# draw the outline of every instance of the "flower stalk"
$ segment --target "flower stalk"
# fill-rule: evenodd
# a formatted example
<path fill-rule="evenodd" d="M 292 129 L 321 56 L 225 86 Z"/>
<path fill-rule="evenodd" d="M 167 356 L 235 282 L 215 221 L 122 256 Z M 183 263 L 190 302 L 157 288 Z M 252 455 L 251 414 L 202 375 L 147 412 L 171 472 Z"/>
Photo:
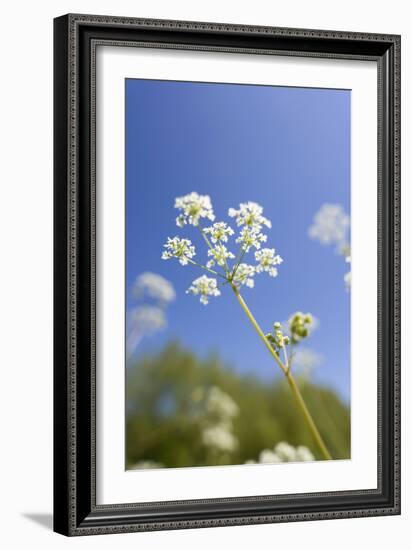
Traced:
<path fill-rule="evenodd" d="M 283 333 L 281 322 L 274 323 L 274 332 L 267 334 L 263 332 L 239 291 L 244 287 L 254 288 L 254 277 L 265 272 L 274 279 L 278 274 L 278 267 L 283 261 L 274 248 L 262 248 L 262 243 L 267 242 L 267 236 L 262 232 L 264 227 L 271 228 L 271 222 L 263 214 L 263 208 L 258 204 L 253 202 L 241 203 L 239 209 L 230 208 L 228 212 L 229 217 L 233 218 L 240 233 L 235 242 L 240 245 L 236 256 L 225 245 L 235 231 L 225 222 L 217 222 L 208 227 L 202 227 L 200 220 L 209 220 L 214 223 L 215 218 L 210 197 L 193 192 L 175 200 L 175 206 L 180 212 L 176 220 L 177 226 L 181 228 L 190 224 L 198 229 L 208 249 L 207 255 L 209 259 L 205 265 L 193 259 L 196 255 L 196 249 L 190 240 L 178 237 L 168 238 L 161 257 L 165 260 L 177 259 L 182 266 L 193 264 L 220 278 L 225 282 L 218 285 L 217 279 L 203 275 L 194 280 L 186 292 L 198 297 L 202 305 L 207 305 L 210 299 L 221 295 L 220 287 L 229 284 L 246 315 L 267 349 L 283 373 L 312 435 L 325 459 L 330 460 L 331 456 L 310 413 L 291 371 L 292 347 L 308 336 L 313 320 L 311 314 L 295 313 L 289 321 L 290 335 Z M 244 263 L 243 258 L 254 248 L 255 265 Z M 286 345 L 290 345 L 291 356 L 287 356 Z M 234 260 L 231 269 L 227 260 Z M 280 357 L 283 350 L 284 362 Z M 225 273 L 218 271 L 219 266 Z"/>
<path fill-rule="evenodd" d="M 280 358 L 267 339 L 247 305 L 245 301 L 238 290 L 235 285 L 231 284 L 233 291 L 245 313 L 258 334 L 286 377 L 287 381 L 294 396 L 303 414 L 309 428 L 323 456 L 327 460 L 331 460 L 332 458 L 309 411 L 307 406 L 295 380 L 290 370 L 289 365 L 284 365 Z"/>

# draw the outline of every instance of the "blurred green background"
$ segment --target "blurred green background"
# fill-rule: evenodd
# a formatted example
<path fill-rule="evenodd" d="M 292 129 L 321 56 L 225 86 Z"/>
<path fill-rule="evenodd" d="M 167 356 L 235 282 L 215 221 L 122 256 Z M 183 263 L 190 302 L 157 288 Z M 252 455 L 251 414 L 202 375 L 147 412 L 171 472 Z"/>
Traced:
<path fill-rule="evenodd" d="M 126 468 L 177 467 L 234 464 L 242 464 L 248 461 L 258 461 L 262 449 L 272 449 L 282 440 L 293 446 L 306 446 L 317 460 L 322 458 L 303 419 L 285 380 L 275 376 L 275 365 L 273 365 L 273 383 L 268 383 L 251 376 L 236 372 L 222 362 L 216 354 L 203 360 L 190 350 L 182 347 L 178 342 L 172 342 L 156 355 L 146 355 L 129 364 L 127 371 L 126 395 L 127 411 L 126 434 Z M 296 378 L 309 409 L 334 459 L 350 459 L 350 415 L 349 408 L 334 391 L 310 381 L 309 375 L 296 373 Z"/>

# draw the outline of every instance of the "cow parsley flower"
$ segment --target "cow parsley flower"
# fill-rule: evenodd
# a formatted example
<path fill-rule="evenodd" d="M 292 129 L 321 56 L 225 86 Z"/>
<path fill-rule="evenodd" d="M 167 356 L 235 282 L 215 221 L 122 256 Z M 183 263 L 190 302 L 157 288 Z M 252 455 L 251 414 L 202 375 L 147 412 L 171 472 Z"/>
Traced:
<path fill-rule="evenodd" d="M 283 462 L 280 458 L 273 450 L 269 449 L 265 449 L 260 452 L 259 457 L 259 463 L 263 464 L 278 463 Z"/>
<path fill-rule="evenodd" d="M 226 245 L 218 244 L 213 248 L 208 250 L 208 255 L 213 258 L 207 262 L 207 267 L 209 268 L 213 266 L 217 263 L 220 266 L 225 266 L 228 259 L 234 258 L 234 254 L 227 250 Z"/>
<path fill-rule="evenodd" d="M 192 244 L 190 240 L 186 239 L 182 239 L 178 237 L 168 238 L 167 242 L 164 246 L 165 250 L 162 254 L 162 259 L 167 260 L 175 257 L 178 259 L 181 265 L 186 265 L 195 255 L 195 248 Z"/>
<path fill-rule="evenodd" d="M 342 206 L 338 204 L 323 204 L 314 217 L 314 223 L 309 227 L 308 232 L 309 236 L 323 244 L 335 244 L 341 246 L 346 242 L 346 237 L 350 222 L 349 216 L 345 212 Z"/>
<path fill-rule="evenodd" d="M 232 398 L 232 397 L 223 391 L 217 386 L 212 386 L 209 390 L 206 401 L 206 409 L 208 413 L 215 415 L 222 420 L 227 421 L 232 418 L 237 416 L 239 412 L 239 408 L 235 401 Z"/>
<path fill-rule="evenodd" d="M 202 440 L 204 444 L 208 447 L 214 448 L 222 452 L 232 452 L 237 448 L 238 444 L 238 440 L 231 430 L 231 426 L 221 423 L 205 428 L 202 433 Z"/>
<path fill-rule="evenodd" d="M 238 267 L 235 271 L 232 281 L 235 286 L 240 287 L 244 285 L 250 288 L 254 288 L 254 281 L 253 277 L 254 277 L 256 271 L 254 266 L 248 264 L 242 263 Z"/>
<path fill-rule="evenodd" d="M 200 219 L 205 218 L 214 221 L 215 218 L 210 198 L 208 195 L 199 195 L 196 191 L 175 199 L 175 208 L 181 210 L 182 212 L 176 219 L 177 226 L 182 227 L 187 224 L 198 226 Z"/>
<path fill-rule="evenodd" d="M 284 334 L 282 326 L 280 322 L 275 322 L 273 326 L 273 332 L 266 335 L 266 337 L 277 352 L 281 349 L 284 349 L 285 346 L 289 345 L 290 341 L 289 336 Z"/>
<path fill-rule="evenodd" d="M 259 250 L 262 242 L 267 242 L 267 236 L 261 233 L 261 226 L 244 226 L 240 232 L 240 236 L 236 240 L 236 242 L 241 244 L 246 253 L 248 252 L 252 246 Z"/>
<path fill-rule="evenodd" d="M 217 287 L 217 279 L 208 277 L 205 275 L 203 275 L 198 278 L 194 280 L 192 284 L 186 292 L 197 296 L 198 294 L 200 297 L 200 302 L 205 305 L 207 305 L 209 301 L 209 296 L 220 296 L 221 292 Z"/>
<path fill-rule="evenodd" d="M 305 313 L 297 312 L 292 315 L 288 322 L 290 329 L 292 343 L 298 343 L 303 339 L 309 336 L 311 330 L 313 326 L 314 320 L 310 313 Z"/>
<path fill-rule="evenodd" d="M 260 273 L 264 271 L 269 273 L 270 276 L 275 277 L 278 275 L 278 269 L 274 266 L 281 264 L 283 260 L 280 256 L 275 254 L 275 249 L 264 248 L 264 249 L 255 251 L 255 258 L 258 263 L 256 270 L 257 273 Z"/>
<path fill-rule="evenodd" d="M 204 232 L 210 235 L 211 241 L 215 244 L 221 242 L 227 242 L 229 237 L 235 233 L 232 228 L 228 226 L 228 224 L 224 222 L 216 222 L 210 227 L 204 228 Z"/>
<path fill-rule="evenodd" d="M 159 469 L 164 468 L 164 464 L 150 460 L 143 460 L 134 464 L 130 469 L 135 470 L 136 470 Z"/>
<path fill-rule="evenodd" d="M 351 262 L 351 248 L 348 239 L 348 234 L 350 223 L 350 218 L 345 212 L 342 206 L 338 204 L 323 204 L 314 217 L 314 223 L 308 229 L 309 236 L 324 245 L 328 245 L 332 244 L 336 245 L 336 251 L 345 258 L 346 262 Z M 344 275 L 344 280 L 346 288 L 349 292 L 351 285 L 351 271 Z"/>
<path fill-rule="evenodd" d="M 241 203 L 239 209 L 230 208 L 228 212 L 228 216 L 235 218 L 238 227 L 245 226 L 262 228 L 263 225 L 271 229 L 271 222 L 266 218 L 262 215 L 263 209 L 260 205 L 254 202 L 248 202 L 246 203 Z"/>
<path fill-rule="evenodd" d="M 144 272 L 136 278 L 133 289 L 133 296 L 138 299 L 142 299 L 146 297 L 151 298 L 165 305 L 175 300 L 176 294 L 173 286 L 170 281 L 169 281 L 157 273 L 148 272 Z"/>
<path fill-rule="evenodd" d="M 260 452 L 258 460 L 259 464 L 271 464 L 289 462 L 299 462 L 314 461 L 315 457 L 307 447 L 303 446 L 294 447 L 287 442 L 281 441 L 272 449 L 265 449 Z M 255 461 L 250 460 L 245 463 L 251 464 Z"/>

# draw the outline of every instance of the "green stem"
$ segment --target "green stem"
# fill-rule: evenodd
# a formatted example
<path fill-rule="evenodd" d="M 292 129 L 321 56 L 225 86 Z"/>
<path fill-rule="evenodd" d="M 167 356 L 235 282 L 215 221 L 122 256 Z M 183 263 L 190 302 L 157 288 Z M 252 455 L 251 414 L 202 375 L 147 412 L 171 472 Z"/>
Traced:
<path fill-rule="evenodd" d="M 332 459 L 331 455 L 326 446 L 309 411 L 301 393 L 294 378 L 289 370 L 282 362 L 280 358 L 267 339 L 248 307 L 240 293 L 235 285 L 231 283 L 231 286 L 240 304 L 248 318 L 270 353 L 273 357 L 285 375 L 291 390 L 304 416 L 310 430 L 315 440 L 325 459 L 330 460 Z"/>
<path fill-rule="evenodd" d="M 331 455 L 323 440 L 313 419 L 309 411 L 301 393 L 294 378 L 291 373 L 292 372 L 287 371 L 286 377 L 290 387 L 303 413 L 311 431 L 325 459 L 332 460 Z"/>
<path fill-rule="evenodd" d="M 211 243 L 203 229 L 199 222 L 198 221 L 198 225 L 200 232 L 202 235 L 206 243 L 210 250 L 213 250 L 214 248 Z"/>
<path fill-rule="evenodd" d="M 222 278 L 226 281 L 228 282 L 226 277 L 220 273 L 201 264 L 189 258 L 186 258 L 188 262 L 201 268 L 209 272 Z"/>
<path fill-rule="evenodd" d="M 269 342 L 255 319 L 237 288 L 234 284 L 231 284 L 233 290 L 240 304 L 245 312 L 251 323 L 267 348 L 269 352 L 273 357 L 285 375 L 286 370 L 280 358 Z"/>

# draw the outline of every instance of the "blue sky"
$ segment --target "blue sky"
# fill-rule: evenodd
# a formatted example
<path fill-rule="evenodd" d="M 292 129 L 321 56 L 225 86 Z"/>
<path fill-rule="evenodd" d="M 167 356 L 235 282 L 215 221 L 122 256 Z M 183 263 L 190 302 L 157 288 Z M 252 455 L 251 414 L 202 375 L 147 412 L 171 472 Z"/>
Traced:
<path fill-rule="evenodd" d="M 254 289 L 244 289 L 243 296 L 263 330 L 268 331 L 274 321 L 287 319 L 294 311 L 311 312 L 321 323 L 305 345 L 323 356 L 325 362 L 315 370 L 314 379 L 335 389 L 348 401 L 350 389 L 350 295 L 345 291 L 343 277 L 348 267 L 334 250 L 310 239 L 306 234 L 313 216 L 323 203 L 339 203 L 350 213 L 350 91 L 340 90 L 126 79 L 126 287 L 129 291 L 136 277 L 146 271 L 158 273 L 171 281 L 177 291 L 177 300 L 168 308 L 168 328 L 144 339 L 137 349 L 136 356 L 158 350 L 171 339 L 176 339 L 203 356 L 215 351 L 236 370 L 270 380 L 278 370 L 245 316 L 230 288 L 225 287 L 221 296 L 203 307 L 195 297 L 184 293 L 193 280 L 204 272 L 193 266 L 182 267 L 177 261 L 161 261 L 162 247 L 168 236 L 180 235 L 192 240 L 199 252 L 207 253 L 194 227 L 176 228 L 174 198 L 194 191 L 211 196 L 217 221 L 230 221 L 227 215 L 228 207 L 238 207 L 240 202 L 255 201 L 264 206 L 264 215 L 273 221 L 266 246 L 275 248 L 284 260 L 275 279 L 263 274 L 257 276 Z M 127 309 L 137 305 L 128 291 Z"/>

